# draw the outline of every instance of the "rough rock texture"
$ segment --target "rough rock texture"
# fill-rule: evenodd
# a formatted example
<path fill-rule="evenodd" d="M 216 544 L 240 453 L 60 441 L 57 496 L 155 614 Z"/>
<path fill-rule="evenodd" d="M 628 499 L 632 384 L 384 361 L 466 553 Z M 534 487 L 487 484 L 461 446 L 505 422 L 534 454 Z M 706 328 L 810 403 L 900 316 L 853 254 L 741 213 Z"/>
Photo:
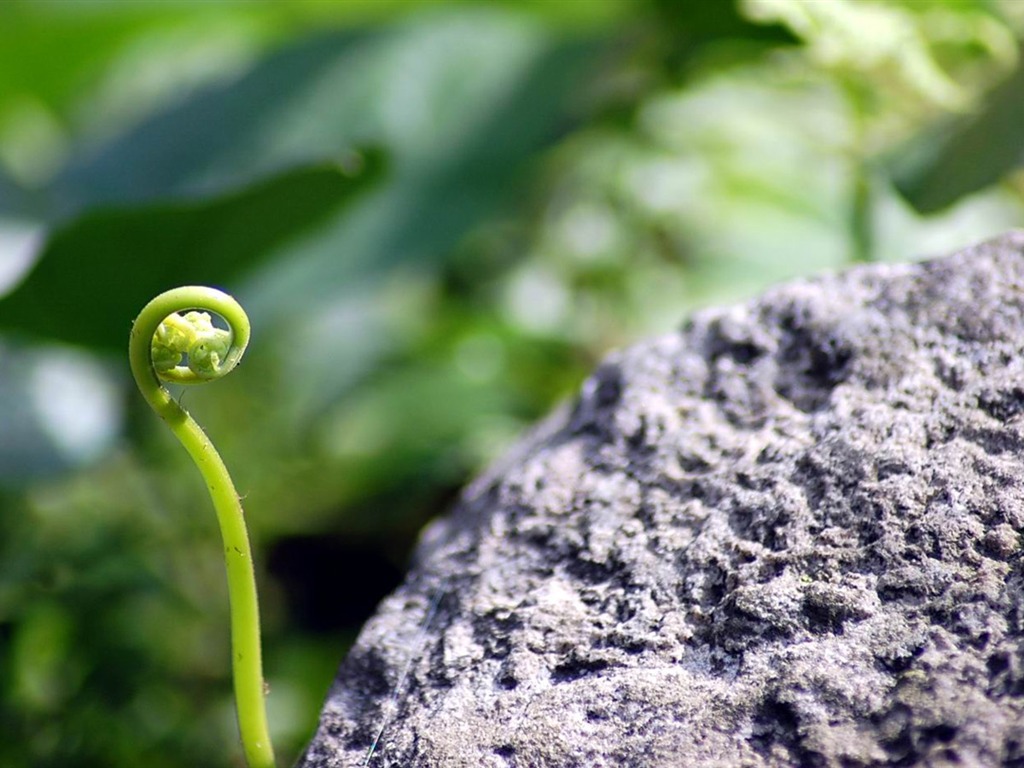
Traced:
<path fill-rule="evenodd" d="M 459 768 L 646 766 L 1024 766 L 1024 572 L 1018 532 L 1024 522 L 1024 232 L 940 260 L 908 266 L 872 266 L 781 287 L 746 305 L 696 314 L 683 330 L 612 355 L 586 383 L 575 407 L 553 417 L 520 449 L 472 486 L 454 513 L 427 531 L 407 583 L 381 605 L 341 668 L 301 767 L 363 766 L 369 744 L 384 724 L 371 766 Z"/>

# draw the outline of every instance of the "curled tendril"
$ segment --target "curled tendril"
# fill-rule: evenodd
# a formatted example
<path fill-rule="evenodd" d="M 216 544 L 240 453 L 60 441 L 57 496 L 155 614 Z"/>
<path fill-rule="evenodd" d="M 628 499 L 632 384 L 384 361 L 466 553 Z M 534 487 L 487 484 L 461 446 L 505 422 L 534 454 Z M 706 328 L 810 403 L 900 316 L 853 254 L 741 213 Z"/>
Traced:
<path fill-rule="evenodd" d="M 240 500 L 223 461 L 205 433 L 162 384 L 166 382 L 186 385 L 204 383 L 224 376 L 236 367 L 249 341 L 250 329 L 246 313 L 232 297 L 214 288 L 191 286 L 165 291 L 147 304 L 134 322 L 129 345 L 129 359 L 134 378 L 145 399 L 178 438 L 203 476 L 216 512 L 223 541 L 231 611 L 232 664 L 237 711 L 242 744 L 249 768 L 274 768 L 274 759 L 265 709 L 257 594 L 250 546 Z M 226 330 L 215 327 L 210 313 L 220 316 L 230 328 Z"/>
<path fill-rule="evenodd" d="M 237 366 L 249 342 L 250 326 L 244 310 L 231 296 L 216 289 L 198 286 L 189 286 L 171 290 L 159 295 L 147 304 L 136 320 L 132 333 L 130 352 L 133 373 L 144 395 L 152 385 L 162 382 L 186 385 L 204 383 L 224 376 Z M 226 331 L 213 325 L 211 313 L 220 316 L 230 326 Z M 187 356 L 187 364 L 181 364 Z"/>

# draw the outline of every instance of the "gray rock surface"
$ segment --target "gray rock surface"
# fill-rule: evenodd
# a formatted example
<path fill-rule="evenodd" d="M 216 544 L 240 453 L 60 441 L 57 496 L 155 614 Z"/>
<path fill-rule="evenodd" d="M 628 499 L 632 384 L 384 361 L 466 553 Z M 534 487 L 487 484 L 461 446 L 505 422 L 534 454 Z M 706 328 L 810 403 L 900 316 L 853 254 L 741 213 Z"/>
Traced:
<path fill-rule="evenodd" d="M 550 418 L 522 447 L 470 487 L 454 513 L 427 530 L 406 584 L 382 604 L 341 667 L 302 768 L 364 765 L 369 744 L 384 726 L 370 765 L 409 768 L 593 768 L 601 766 L 1024 766 L 1024 572 L 1018 532 L 1024 522 L 1024 233 L 1015 233 L 941 260 L 906 266 L 876 265 L 783 286 L 748 304 L 697 313 L 682 330 L 614 354 L 587 380 L 574 407 Z"/>

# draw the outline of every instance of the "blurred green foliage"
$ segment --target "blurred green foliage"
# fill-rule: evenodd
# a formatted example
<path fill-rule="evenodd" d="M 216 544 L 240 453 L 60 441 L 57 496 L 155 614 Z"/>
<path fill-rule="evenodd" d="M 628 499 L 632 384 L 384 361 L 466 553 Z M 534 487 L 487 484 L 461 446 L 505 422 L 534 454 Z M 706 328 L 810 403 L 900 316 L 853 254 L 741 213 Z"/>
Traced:
<path fill-rule="evenodd" d="M 245 500 L 260 567 L 272 727 L 284 760 L 301 751 L 345 645 L 380 598 L 396 585 L 418 529 L 446 509 L 467 479 L 574 388 L 608 349 L 674 326 L 694 306 L 741 297 L 779 279 L 863 260 L 899 259 L 947 251 L 1021 223 L 1024 78 L 1019 54 L 1024 16 L 1015 0 L 674 2 L 666 0 L 175 2 L 6 0 L 0 16 L 0 766 L 229 766 L 237 757 L 229 676 L 226 597 L 215 522 L 186 458 L 130 389 L 124 350 L 132 317 L 153 294 L 178 284 L 208 281 L 239 296 L 253 319 L 254 341 L 241 372 L 216 386 L 187 392 L 186 403 L 220 446 Z"/>

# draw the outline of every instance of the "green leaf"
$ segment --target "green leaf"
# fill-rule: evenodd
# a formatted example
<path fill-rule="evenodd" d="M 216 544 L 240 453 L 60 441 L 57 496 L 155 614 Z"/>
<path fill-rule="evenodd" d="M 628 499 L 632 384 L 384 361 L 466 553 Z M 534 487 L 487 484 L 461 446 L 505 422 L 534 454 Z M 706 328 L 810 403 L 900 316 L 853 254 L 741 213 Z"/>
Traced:
<path fill-rule="evenodd" d="M 182 18 L 182 14 L 152 5 L 135 7 L 130 14 L 111 6 L 86 9 L 83 4 L 64 4 L 9 0 L 0 4 L 0 119 L 7 110 L 16 108 L 18 101 L 28 98 L 64 120 L 81 95 L 85 84 L 94 81 L 127 44 L 161 26 Z"/>
<path fill-rule="evenodd" d="M 985 188 L 1021 166 L 1024 161 L 1024 62 L 1011 76 L 991 91 L 980 110 L 968 116 L 950 119 L 915 139 L 884 160 L 897 189 L 916 210 L 924 214 L 936 213 L 952 205 L 965 196 Z"/>
<path fill-rule="evenodd" d="M 202 197 L 225 192 L 287 170 L 333 158 L 353 145 L 353 115 L 330 112 L 330 98 L 316 90 L 321 79 L 359 53 L 368 33 L 318 35 L 265 57 L 242 77 L 202 89 L 183 102 L 151 118 L 97 149 L 83 144 L 50 189 L 54 211 L 65 216 L 94 205 L 129 205 L 171 197 Z"/>
<path fill-rule="evenodd" d="M 514 198 L 538 152 L 555 141 L 570 124 L 578 92 L 586 87 L 588 70 L 604 47 L 592 41 L 560 41 L 517 16 L 478 12 L 437 16 L 399 27 L 356 62 L 359 67 L 337 69 L 321 83 L 323 91 L 333 94 L 332 110 L 357 117 L 367 135 L 383 142 L 393 154 L 394 170 L 387 185 L 353 215 L 331 223 L 271 266 L 252 289 L 253 300 L 277 307 L 294 306 L 293 296 L 303 295 L 304 305 L 329 303 L 355 279 L 382 275 L 400 264 L 413 264 L 420 270 L 435 270 L 470 228 Z M 317 108 L 316 103 L 307 103 L 305 112 Z"/>
<path fill-rule="evenodd" d="M 359 322 L 342 325 L 334 321 L 356 302 L 385 296 L 395 274 L 413 273 L 426 282 L 437 278 L 463 238 L 477 226 L 512 206 L 530 181 L 531 163 L 571 125 L 580 92 L 586 89 L 596 59 L 606 48 L 600 41 L 553 40 L 543 30 L 514 18 L 479 13 L 468 17 L 440 17 L 396 33 L 375 69 L 360 70 L 367 83 L 347 83 L 343 76 L 334 82 L 334 92 L 360 95 L 368 101 L 351 106 L 379 126 L 373 134 L 388 137 L 395 168 L 386 185 L 343 218 L 335 219 L 267 264 L 242 290 L 251 317 L 279 330 L 278 343 L 293 361 L 300 355 L 305 378 L 291 393 L 309 419 L 342 395 L 393 341 L 364 344 Z M 294 349 L 294 338 L 310 340 L 308 353 Z M 325 326 L 336 328 L 330 335 L 318 331 Z"/>
<path fill-rule="evenodd" d="M 234 194 L 202 202 L 165 203 L 130 209 L 115 209 L 89 213 L 54 231 L 33 270 L 11 294 L 0 301 L 0 326 L 10 330 L 96 348 L 123 349 L 129 321 L 154 294 L 179 284 L 223 284 L 268 256 L 315 223 L 331 215 L 373 185 L 383 174 L 383 155 L 376 151 L 363 154 L 358 170 L 347 171 L 338 164 L 297 169 Z"/>

